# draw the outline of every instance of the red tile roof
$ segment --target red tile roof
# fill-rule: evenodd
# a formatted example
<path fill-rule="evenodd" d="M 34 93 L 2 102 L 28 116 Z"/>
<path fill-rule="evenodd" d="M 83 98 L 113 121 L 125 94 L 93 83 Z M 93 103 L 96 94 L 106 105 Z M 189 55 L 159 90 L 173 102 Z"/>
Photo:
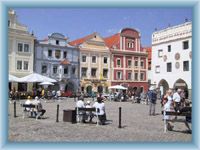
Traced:
<path fill-rule="evenodd" d="M 62 65 L 67 65 L 71 63 L 66 59 L 63 60 L 59 63 Z"/>
<path fill-rule="evenodd" d="M 96 33 L 95 32 L 91 34 L 81 38 L 77 39 L 73 41 L 69 42 L 70 45 L 75 46 L 79 45 L 86 41 L 88 39 L 93 37 Z"/>
<path fill-rule="evenodd" d="M 119 44 L 120 40 L 120 33 L 116 33 L 118 34 L 115 34 L 109 37 L 105 38 L 104 39 L 105 42 L 108 47 L 110 48 L 114 45 L 115 45 Z"/>

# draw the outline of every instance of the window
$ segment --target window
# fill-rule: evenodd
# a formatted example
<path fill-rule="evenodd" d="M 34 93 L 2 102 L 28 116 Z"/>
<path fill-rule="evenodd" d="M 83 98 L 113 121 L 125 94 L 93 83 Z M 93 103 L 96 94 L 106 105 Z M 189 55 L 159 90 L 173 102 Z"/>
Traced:
<path fill-rule="evenodd" d="M 96 68 L 92 68 L 91 71 L 91 75 L 92 77 L 96 77 L 96 71 L 97 69 Z"/>
<path fill-rule="evenodd" d="M 141 68 L 144 68 L 144 62 L 143 59 L 140 63 Z"/>
<path fill-rule="evenodd" d="M 104 57 L 104 64 L 107 64 L 107 57 Z"/>
<path fill-rule="evenodd" d="M 155 66 L 155 73 L 160 73 L 160 66 Z"/>
<path fill-rule="evenodd" d="M 131 80 L 132 73 L 130 71 L 128 74 L 128 80 Z"/>
<path fill-rule="evenodd" d="M 57 74 L 57 66 L 53 66 L 53 74 Z"/>
<path fill-rule="evenodd" d="M 48 57 L 52 57 L 52 50 L 49 49 L 48 52 Z"/>
<path fill-rule="evenodd" d="M 23 50 L 23 44 L 22 43 L 18 43 L 18 52 L 22 52 Z"/>
<path fill-rule="evenodd" d="M 10 27 L 10 20 L 8 20 L 8 27 Z"/>
<path fill-rule="evenodd" d="M 132 64 L 132 61 L 130 60 L 128 60 L 128 68 L 131 68 Z"/>
<path fill-rule="evenodd" d="M 167 72 L 172 72 L 172 63 L 167 63 Z"/>
<path fill-rule="evenodd" d="M 67 58 L 67 52 L 65 50 L 63 53 L 63 58 Z"/>
<path fill-rule="evenodd" d="M 134 75 L 134 78 L 137 82 L 138 78 L 138 74 L 137 71 Z"/>
<path fill-rule="evenodd" d="M 24 70 L 28 70 L 28 61 L 24 61 Z"/>
<path fill-rule="evenodd" d="M 168 52 L 171 52 L 171 45 L 168 45 Z"/>
<path fill-rule="evenodd" d="M 47 65 L 42 65 L 42 72 L 40 73 L 44 74 L 47 73 Z"/>
<path fill-rule="evenodd" d="M 138 67 L 138 60 L 135 60 L 135 67 Z"/>
<path fill-rule="evenodd" d="M 117 67 L 120 67 L 121 65 L 121 60 L 119 59 L 117 59 Z"/>
<path fill-rule="evenodd" d="M 17 70 L 22 70 L 22 61 L 17 61 Z"/>
<path fill-rule="evenodd" d="M 68 67 L 65 67 L 64 69 L 64 73 L 65 75 L 68 74 Z"/>
<path fill-rule="evenodd" d="M 29 52 L 29 44 L 24 44 L 24 52 Z"/>
<path fill-rule="evenodd" d="M 75 74 L 76 70 L 76 68 L 74 67 L 72 67 L 72 71 L 71 69 L 73 76 Z"/>
<path fill-rule="evenodd" d="M 144 81 L 144 73 L 142 71 L 140 74 L 140 80 L 143 81 Z"/>
<path fill-rule="evenodd" d="M 183 48 L 184 50 L 189 48 L 189 41 L 184 41 L 183 44 Z"/>
<path fill-rule="evenodd" d="M 92 63 L 96 63 L 96 56 L 92 56 Z"/>
<path fill-rule="evenodd" d="M 163 55 L 163 50 L 158 50 L 158 57 L 162 57 Z"/>
<path fill-rule="evenodd" d="M 81 69 L 82 77 L 86 77 L 87 73 L 87 68 L 83 68 Z"/>
<path fill-rule="evenodd" d="M 133 48 L 134 46 L 134 40 L 133 39 L 129 39 L 127 43 L 127 47 L 129 48 Z"/>
<path fill-rule="evenodd" d="M 61 51 L 60 50 L 56 50 L 55 52 L 55 56 L 58 60 L 59 59 L 61 55 Z"/>
<path fill-rule="evenodd" d="M 103 76 L 104 78 L 108 78 L 108 69 L 103 69 Z"/>
<path fill-rule="evenodd" d="M 189 61 L 183 61 L 183 71 L 189 71 Z"/>
<path fill-rule="evenodd" d="M 56 40 L 56 45 L 59 45 L 59 40 Z"/>
<path fill-rule="evenodd" d="M 117 79 L 120 80 L 122 79 L 122 72 L 119 72 L 118 70 L 117 75 Z"/>
<path fill-rule="evenodd" d="M 82 62 L 86 62 L 86 56 L 84 54 L 82 57 Z"/>

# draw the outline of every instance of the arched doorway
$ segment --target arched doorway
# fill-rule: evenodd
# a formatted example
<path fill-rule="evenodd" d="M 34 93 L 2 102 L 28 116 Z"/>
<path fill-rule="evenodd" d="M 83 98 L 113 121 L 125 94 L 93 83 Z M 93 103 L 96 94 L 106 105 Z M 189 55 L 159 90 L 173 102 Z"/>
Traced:
<path fill-rule="evenodd" d="M 92 86 L 90 84 L 88 87 L 87 85 L 86 92 L 89 94 L 93 93 L 92 92 Z"/>
<path fill-rule="evenodd" d="M 103 93 L 103 86 L 102 85 L 98 86 L 98 90 L 97 88 L 98 93 Z"/>
<path fill-rule="evenodd" d="M 74 83 L 71 81 L 70 81 L 66 84 L 65 88 L 65 92 L 66 91 L 74 92 L 75 90 Z"/>
<path fill-rule="evenodd" d="M 186 83 L 183 79 L 178 79 L 174 84 L 174 89 L 177 90 L 175 89 L 180 89 L 184 90 L 185 94 L 185 97 L 187 100 L 188 96 L 188 87 Z"/>
<path fill-rule="evenodd" d="M 161 96 L 163 96 L 169 88 L 169 86 L 168 82 L 164 79 L 163 79 L 159 82 L 158 87 L 160 88 L 160 92 Z"/>

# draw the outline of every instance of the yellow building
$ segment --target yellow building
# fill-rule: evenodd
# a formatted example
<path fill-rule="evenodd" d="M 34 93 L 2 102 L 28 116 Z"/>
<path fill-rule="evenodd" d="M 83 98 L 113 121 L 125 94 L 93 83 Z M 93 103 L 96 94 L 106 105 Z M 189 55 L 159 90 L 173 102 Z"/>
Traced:
<path fill-rule="evenodd" d="M 109 49 L 105 44 L 104 39 L 96 32 L 89 35 L 79 39 L 70 42 L 71 45 L 79 47 L 80 51 L 80 88 L 82 92 L 90 94 L 93 92 L 97 92 L 104 93 L 108 92 L 108 88 L 110 85 L 110 53 Z"/>

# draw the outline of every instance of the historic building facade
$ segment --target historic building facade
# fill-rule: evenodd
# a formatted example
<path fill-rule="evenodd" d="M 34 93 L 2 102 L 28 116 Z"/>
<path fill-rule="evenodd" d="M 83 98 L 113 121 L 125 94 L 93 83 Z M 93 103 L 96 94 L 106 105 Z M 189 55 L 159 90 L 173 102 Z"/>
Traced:
<path fill-rule="evenodd" d="M 34 42 L 35 38 L 34 35 L 29 33 L 27 27 L 19 23 L 16 16 L 16 12 L 15 11 L 10 9 L 8 12 L 8 50 L 9 70 L 9 74 L 11 74 L 18 77 L 23 77 L 32 73 L 33 73 L 34 49 Z M 24 91 L 31 90 L 31 84 L 23 83 L 13 83 L 9 83 L 9 88 L 15 87 L 17 91 Z"/>
<path fill-rule="evenodd" d="M 52 33 L 52 34 L 48 36 L 48 38 L 44 40 L 36 41 L 35 46 L 35 64 L 34 69 L 35 67 L 35 72 L 55 79 L 58 81 L 57 86 L 53 87 L 57 90 L 61 90 L 65 92 L 74 92 L 78 91 L 79 87 L 79 49 L 68 44 L 67 38 L 63 35 L 59 33 Z"/>
<path fill-rule="evenodd" d="M 167 89 L 172 88 L 170 89 L 180 88 L 186 91 L 186 97 L 191 98 L 191 90 L 192 88 L 191 83 L 192 61 L 192 23 L 190 22 L 185 22 L 185 23 L 167 28 L 159 31 L 154 32 L 152 35 L 152 74 L 153 72 L 152 79 L 152 84 L 154 84 L 161 89 L 161 94 L 164 94 Z"/>
<path fill-rule="evenodd" d="M 95 32 L 95 33 L 89 35 L 85 37 L 70 42 L 71 45 L 79 47 L 80 51 L 80 76 L 81 82 L 80 80 L 81 91 L 85 93 L 91 94 L 93 92 L 108 92 L 108 88 L 110 85 L 110 53 L 109 49 L 105 44 L 104 40 L 99 34 Z"/>
<path fill-rule="evenodd" d="M 111 85 L 119 85 L 119 84 L 134 90 L 139 89 L 143 91 L 147 91 L 148 87 L 147 80 L 147 73 L 148 59 L 146 51 L 144 51 L 141 47 L 140 37 L 140 33 L 136 30 L 131 28 L 124 28 L 118 33 L 104 39 L 107 45 L 110 49 L 111 55 Z"/>

